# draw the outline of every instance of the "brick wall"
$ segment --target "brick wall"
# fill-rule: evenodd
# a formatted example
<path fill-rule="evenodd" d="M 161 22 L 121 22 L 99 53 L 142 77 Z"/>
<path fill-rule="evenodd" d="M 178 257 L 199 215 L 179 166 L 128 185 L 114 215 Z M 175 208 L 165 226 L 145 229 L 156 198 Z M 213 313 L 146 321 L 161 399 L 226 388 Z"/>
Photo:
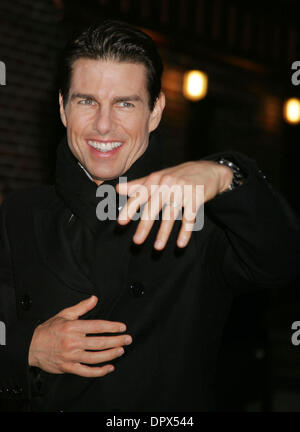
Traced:
<path fill-rule="evenodd" d="M 57 10 L 51 0 L 17 0 L 13 1 L 1 0 L 0 7 L 0 60 L 6 64 L 6 85 L 0 87 L 0 192 L 5 195 L 9 191 L 49 181 L 51 174 L 53 155 L 56 144 L 55 138 L 59 129 L 55 88 L 55 71 L 57 54 L 63 40 Z"/>

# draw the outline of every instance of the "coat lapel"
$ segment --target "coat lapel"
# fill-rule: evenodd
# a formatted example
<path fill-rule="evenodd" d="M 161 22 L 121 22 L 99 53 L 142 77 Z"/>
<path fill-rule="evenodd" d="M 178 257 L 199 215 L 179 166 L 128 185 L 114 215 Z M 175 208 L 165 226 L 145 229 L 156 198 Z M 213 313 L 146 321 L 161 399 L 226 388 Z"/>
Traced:
<path fill-rule="evenodd" d="M 37 247 L 45 265 L 57 278 L 69 288 L 73 290 L 91 295 L 97 294 L 95 285 L 91 281 L 81 270 L 72 259 L 69 259 L 68 250 L 69 249 L 62 231 L 64 226 L 60 223 L 62 207 L 55 208 L 35 208 L 33 214 L 35 234 Z"/>
<path fill-rule="evenodd" d="M 105 222 L 105 226 L 97 237 L 95 248 L 95 256 L 91 256 L 91 276 L 89 279 L 76 264 L 71 260 L 66 252 L 68 249 L 61 222 L 61 218 L 62 206 L 50 209 L 48 208 L 36 208 L 33 213 L 35 236 L 38 250 L 46 267 L 67 287 L 72 290 L 90 295 L 96 295 L 99 300 L 99 305 L 97 309 L 100 314 L 102 319 L 108 316 L 115 303 L 126 288 L 128 269 L 131 255 L 130 251 L 132 244 L 132 239 L 136 227 L 136 223 L 132 222 L 125 226 L 121 226 L 115 221 L 109 221 Z"/>

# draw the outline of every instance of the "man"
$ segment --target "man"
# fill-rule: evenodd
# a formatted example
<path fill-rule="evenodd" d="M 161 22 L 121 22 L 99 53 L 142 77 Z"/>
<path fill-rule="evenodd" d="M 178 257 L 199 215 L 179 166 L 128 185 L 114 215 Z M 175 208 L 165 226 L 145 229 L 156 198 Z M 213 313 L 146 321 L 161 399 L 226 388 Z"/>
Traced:
<path fill-rule="evenodd" d="M 108 22 L 82 33 L 68 48 L 65 54 L 59 100 L 61 118 L 68 135 L 58 147 L 55 185 L 14 193 L 2 204 L 1 223 L 1 320 L 6 324 L 7 344 L 1 347 L 1 396 L 25 400 L 32 411 L 199 411 L 212 409 L 214 368 L 222 331 L 234 294 L 252 289 L 284 286 L 298 276 L 299 244 L 299 223 L 289 208 L 270 186 L 253 161 L 237 153 L 226 153 L 166 168 L 158 158 L 160 144 L 151 133 L 157 128 L 166 104 L 160 85 L 162 64 L 152 40 L 143 33 L 122 23 Z M 97 208 L 104 198 L 101 189 L 112 185 L 119 194 L 130 197 L 118 214 L 118 219 L 99 220 Z M 203 230 L 191 231 L 190 223 L 195 222 L 200 203 L 197 185 L 204 185 L 205 217 Z M 169 211 L 170 217 L 160 220 L 152 216 Z M 141 205 L 144 212 L 139 219 L 134 218 Z M 129 182 L 118 184 L 120 176 L 126 176 Z M 180 209 L 184 211 L 182 218 L 175 219 Z"/>

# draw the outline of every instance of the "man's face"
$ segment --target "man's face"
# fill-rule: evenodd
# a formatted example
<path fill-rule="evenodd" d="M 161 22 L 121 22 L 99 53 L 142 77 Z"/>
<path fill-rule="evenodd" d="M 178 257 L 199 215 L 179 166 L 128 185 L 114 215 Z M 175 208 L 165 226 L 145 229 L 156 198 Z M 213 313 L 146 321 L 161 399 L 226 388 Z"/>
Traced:
<path fill-rule="evenodd" d="M 152 112 L 150 111 L 148 101 L 149 97 L 146 86 L 146 70 L 143 64 L 88 59 L 82 58 L 74 62 L 71 82 L 68 100 L 64 109 L 61 94 L 59 98 L 61 119 L 67 130 L 68 145 L 76 158 L 90 174 L 98 186 L 105 180 L 118 177 L 127 171 L 131 166 L 144 152 L 148 145 L 149 133 L 158 126 L 165 104 L 164 95 L 161 93 Z"/>

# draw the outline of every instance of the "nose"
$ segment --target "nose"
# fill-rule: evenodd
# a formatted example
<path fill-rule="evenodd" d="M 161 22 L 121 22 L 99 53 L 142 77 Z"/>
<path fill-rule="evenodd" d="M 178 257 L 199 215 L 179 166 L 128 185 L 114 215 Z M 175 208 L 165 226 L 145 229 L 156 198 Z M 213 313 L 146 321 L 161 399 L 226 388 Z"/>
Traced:
<path fill-rule="evenodd" d="M 113 120 L 111 111 L 109 107 L 107 107 L 101 106 L 97 111 L 95 119 L 95 128 L 100 135 L 105 135 L 112 131 L 113 125 Z"/>

